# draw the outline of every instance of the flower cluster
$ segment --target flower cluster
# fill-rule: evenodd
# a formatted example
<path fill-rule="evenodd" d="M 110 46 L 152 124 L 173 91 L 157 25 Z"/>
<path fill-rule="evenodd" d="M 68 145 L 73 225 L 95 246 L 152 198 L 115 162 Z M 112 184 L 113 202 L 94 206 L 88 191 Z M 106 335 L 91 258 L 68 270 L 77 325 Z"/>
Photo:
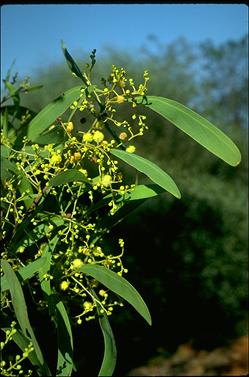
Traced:
<path fill-rule="evenodd" d="M 2 253 L 2 258 L 7 259 L 15 270 L 43 256 L 47 245 L 57 238 L 56 244 L 52 253 L 50 271 L 43 276 L 43 280 L 49 280 L 65 303 L 73 298 L 78 307 L 73 314 L 76 324 L 81 324 L 83 318 L 90 320 L 100 313 L 112 314 L 114 306 L 123 305 L 117 297 L 94 279 L 84 274 L 81 269 L 84 265 L 95 264 L 112 270 L 121 276 L 127 272 L 122 263 L 124 248 L 124 241 L 119 239 L 119 251 L 114 255 L 103 243 L 103 236 L 110 231 L 108 222 L 124 204 L 126 194 L 132 191 L 135 185 L 126 184 L 118 163 L 110 152 L 112 148 L 123 147 L 128 153 L 134 153 L 137 147 L 129 142 L 142 134 L 147 128 L 145 115 L 138 112 L 139 104 L 147 92 L 148 72 L 144 72 L 144 83 L 136 87 L 133 79 L 127 79 L 125 70 L 112 66 L 112 71 L 106 80 L 102 80 L 103 88 L 99 89 L 92 85 L 82 88 L 79 99 L 70 106 L 71 113 L 66 122 L 59 117 L 49 129 L 60 128 L 64 135 L 63 143 L 41 145 L 30 142 L 27 137 L 23 138 L 22 145 L 19 149 L 2 134 L 2 146 L 9 162 L 8 171 L 2 182 L 1 206 L 4 216 L 1 224 L 3 240 L 7 246 Z M 84 112 L 85 117 L 93 119 L 83 131 L 73 118 L 77 111 Z M 119 119 L 118 110 L 124 103 L 131 108 L 132 114 L 129 120 Z M 35 286 L 32 294 L 37 297 L 37 301 L 44 305 L 41 293 Z M 20 229 L 25 229 L 24 237 Z"/>

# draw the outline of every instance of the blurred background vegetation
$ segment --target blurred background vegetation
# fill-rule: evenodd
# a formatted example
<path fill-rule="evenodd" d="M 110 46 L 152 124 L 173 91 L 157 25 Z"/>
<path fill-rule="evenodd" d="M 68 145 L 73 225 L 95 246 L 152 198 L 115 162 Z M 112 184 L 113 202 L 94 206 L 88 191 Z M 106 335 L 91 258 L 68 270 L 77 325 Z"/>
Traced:
<path fill-rule="evenodd" d="M 142 82 L 143 68 L 150 71 L 149 94 L 167 97 L 178 101 L 197 111 L 227 133 L 237 143 L 242 154 L 242 163 L 234 169 L 213 156 L 165 120 L 148 110 L 149 131 L 136 145 L 139 154 L 157 163 L 173 177 L 182 193 L 182 199 L 178 200 L 165 193 L 146 202 L 114 229 L 106 240 L 106 247 L 116 247 L 118 237 L 124 237 L 126 242 L 126 253 L 123 264 L 129 269 L 127 278 L 140 292 L 151 310 L 153 321 L 152 329 L 147 327 L 131 308 L 118 311 L 111 318 L 118 349 L 118 360 L 117 375 L 123 374 L 132 368 L 144 363 L 151 357 L 161 353 L 168 355 L 174 352 L 179 344 L 189 342 L 198 348 L 206 349 L 225 344 L 235 337 L 247 333 L 248 319 L 247 315 L 248 283 L 248 36 L 215 46 L 212 41 L 206 41 L 198 45 L 192 45 L 183 37 L 166 46 L 150 34 L 139 54 L 107 49 L 105 56 L 97 57 L 94 82 L 98 84 L 109 72 L 112 64 L 126 68 L 129 77 L 134 77 L 136 83 Z M 63 91 L 80 83 L 71 76 L 65 63 L 47 68 L 39 68 L 31 78 L 32 84 L 43 84 L 43 89 L 22 97 L 22 104 L 38 111 Z M 96 349 L 102 352 L 99 330 L 89 323 L 80 331 L 76 349 L 82 355 L 80 367 L 86 371 L 90 359 L 96 365 Z M 79 54 L 77 61 L 82 68 L 89 58 Z M 126 169 L 130 179 L 134 179 L 134 172 Z M 127 117 L 125 105 L 121 116 Z M 144 177 L 139 176 L 141 183 Z"/>

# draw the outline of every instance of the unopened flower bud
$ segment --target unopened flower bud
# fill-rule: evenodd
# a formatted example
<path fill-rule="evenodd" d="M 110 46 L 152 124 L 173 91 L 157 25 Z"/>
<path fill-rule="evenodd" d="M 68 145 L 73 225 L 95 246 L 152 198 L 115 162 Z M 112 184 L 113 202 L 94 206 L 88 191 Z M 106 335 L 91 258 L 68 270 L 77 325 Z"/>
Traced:
<path fill-rule="evenodd" d="M 125 132 L 121 132 L 119 136 L 120 141 L 121 140 L 125 140 L 127 137 L 127 133 Z"/>

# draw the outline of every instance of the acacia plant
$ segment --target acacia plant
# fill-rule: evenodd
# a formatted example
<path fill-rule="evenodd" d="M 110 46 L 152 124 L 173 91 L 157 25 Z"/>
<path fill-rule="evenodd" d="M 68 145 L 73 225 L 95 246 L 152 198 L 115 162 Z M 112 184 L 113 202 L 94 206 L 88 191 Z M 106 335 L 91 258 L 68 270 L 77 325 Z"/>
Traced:
<path fill-rule="evenodd" d="M 73 333 L 75 327 L 85 326 L 88 321 L 98 321 L 103 334 L 104 344 L 104 356 L 99 372 L 99 376 L 111 376 L 114 370 L 117 356 L 114 337 L 109 321 L 117 306 L 123 306 L 126 300 L 151 325 L 150 313 L 143 299 L 134 287 L 125 278 L 127 271 L 122 261 L 126 239 L 119 239 L 115 252 L 108 249 L 103 241 L 114 225 L 145 200 L 166 191 L 180 200 L 180 191 L 171 177 L 154 163 L 135 153 L 134 140 L 143 136 L 149 126 L 143 109 L 148 108 L 160 114 L 211 152 L 232 166 L 239 164 L 241 157 L 238 148 L 225 134 L 201 116 L 176 101 L 148 94 L 149 73 L 145 70 L 143 83 L 136 86 L 133 79 L 127 77 L 126 71 L 113 65 L 109 76 L 98 85 L 93 85 L 91 77 L 96 60 L 94 50 L 90 56 L 91 59 L 82 72 L 63 44 L 62 50 L 73 75 L 81 80 L 81 84 L 66 91 L 36 114 L 32 111 L 20 105 L 20 92 L 33 90 L 27 80 L 18 87 L 15 80 L 11 81 L 9 73 L 4 83 L 9 93 L 1 102 L 2 129 L 1 134 L 1 238 L 2 248 L 1 261 L 2 323 L 1 327 L 3 338 L 0 344 L 2 349 L 1 374 L 8 377 L 15 374 L 70 376 L 75 368 Z M 50 317 L 52 326 L 57 339 L 53 365 L 44 359 L 44 347 L 39 340 L 39 330 L 32 326 L 32 316 L 40 317 L 45 313 Z M 122 171 L 123 161 L 152 180 L 152 184 L 128 183 Z M 14 356 L 8 350 L 9 343 L 15 343 L 21 351 Z M 127 106 L 127 119 L 121 119 L 119 113 L 121 106 Z"/>

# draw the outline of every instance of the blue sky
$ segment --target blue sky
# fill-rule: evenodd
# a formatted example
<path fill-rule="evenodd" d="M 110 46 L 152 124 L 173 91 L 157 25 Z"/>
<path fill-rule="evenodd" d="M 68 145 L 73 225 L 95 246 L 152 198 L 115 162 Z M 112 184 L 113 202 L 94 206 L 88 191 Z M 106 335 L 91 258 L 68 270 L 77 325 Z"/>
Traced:
<path fill-rule="evenodd" d="M 101 55 L 107 46 L 115 47 L 130 51 L 136 51 L 145 43 L 148 35 L 153 33 L 163 45 L 170 43 L 180 36 L 184 36 L 191 42 L 197 43 L 206 39 L 210 39 L 217 43 L 221 43 L 231 39 L 237 39 L 248 33 L 248 9 L 246 5 L 240 4 L 129 4 L 79 4 L 25 5 L 6 5 L 1 8 L 1 54 L 2 58 L 1 65 L 1 73 L 3 78 L 14 59 L 16 59 L 15 70 L 21 75 L 32 75 L 33 70 L 40 66 L 46 66 L 55 62 L 63 61 L 62 53 L 60 47 L 60 42 L 62 38 L 68 50 L 72 53 L 83 51 L 90 53 L 93 48 L 97 48 L 97 55 Z"/>

